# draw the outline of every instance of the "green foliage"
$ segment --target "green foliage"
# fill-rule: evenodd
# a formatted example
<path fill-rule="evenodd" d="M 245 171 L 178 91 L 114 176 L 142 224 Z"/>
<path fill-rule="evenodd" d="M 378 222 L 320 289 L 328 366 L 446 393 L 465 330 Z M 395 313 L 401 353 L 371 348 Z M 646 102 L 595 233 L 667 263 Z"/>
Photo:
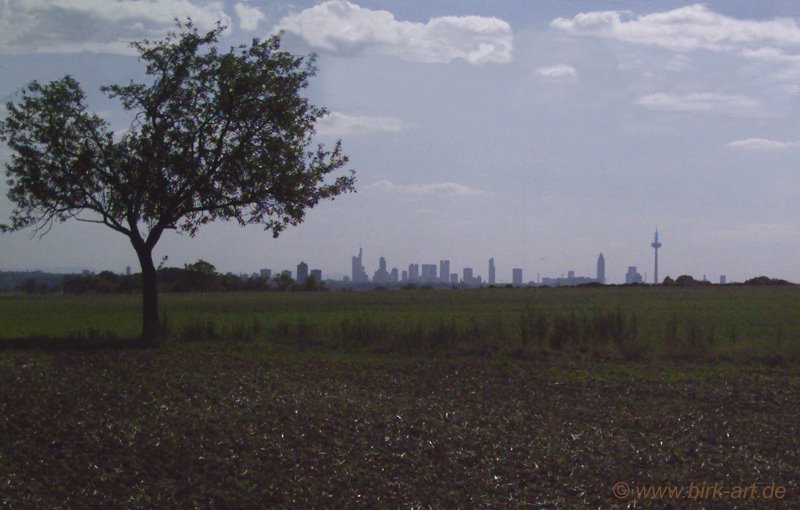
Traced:
<path fill-rule="evenodd" d="M 18 291 L 24 292 L 28 294 L 42 294 L 50 291 L 52 289 L 46 283 L 39 281 L 32 277 L 30 277 L 23 282 L 15 286 L 13 290 Z"/>
<path fill-rule="evenodd" d="M 284 291 L 291 289 L 295 285 L 295 280 L 291 278 L 288 274 L 280 273 L 273 276 L 273 282 L 279 290 Z"/>
<path fill-rule="evenodd" d="M 108 271 L 104 271 L 98 274 L 93 274 L 69 275 L 65 276 L 60 287 L 63 292 L 70 294 L 98 294 L 129 293 L 141 291 L 141 280 L 140 275 L 118 275 Z"/>
<path fill-rule="evenodd" d="M 288 225 L 302 222 L 305 209 L 353 188 L 353 176 L 338 177 L 332 184 L 324 183 L 324 177 L 348 163 L 338 144 L 331 152 L 320 148 L 309 151 L 314 124 L 327 111 L 312 105 L 300 95 L 315 71 L 313 60 L 281 51 L 278 35 L 220 53 L 216 46 L 222 25 L 203 35 L 190 22 L 178 24 L 179 34 L 172 33 L 162 40 L 133 42 L 151 81 L 102 87 L 109 97 L 118 99 L 135 120 L 122 136 L 114 137 L 107 122 L 88 110 L 79 82 L 68 76 L 48 84 L 33 82 L 23 89 L 19 101 L 6 103 L 7 115 L 0 123 L 0 137 L 13 151 L 7 169 L 10 199 L 15 205 L 10 228 L 48 227 L 53 220 L 63 221 L 86 212 L 95 214 L 93 219 L 131 237 L 154 244 L 165 228 L 176 228 L 194 234 L 200 226 L 216 219 L 234 219 L 243 225 L 259 223 L 276 235 Z"/>
<path fill-rule="evenodd" d="M 791 285 L 791 283 L 785 280 L 781 279 L 774 278 L 770 278 L 766 276 L 759 276 L 747 280 L 743 283 L 746 285 Z"/>
<path fill-rule="evenodd" d="M 101 87 L 110 98 L 119 100 L 132 119 L 130 127 L 116 137 L 107 122 L 89 110 L 81 85 L 70 76 L 45 84 L 34 81 L 21 91 L 17 100 L 6 103 L 7 115 L 0 122 L 0 138 L 12 151 L 6 167 L 9 199 L 14 205 L 7 231 L 31 227 L 44 235 L 54 223 L 73 219 L 102 224 L 129 238 L 142 266 L 143 338 L 147 344 L 156 343 L 161 334 L 158 322 L 157 276 L 151 253 L 165 231 L 171 229 L 194 235 L 201 226 L 218 219 L 237 221 L 240 225 L 259 224 L 276 236 L 288 226 L 302 223 L 307 210 L 320 202 L 354 190 L 354 174 L 344 175 L 327 182 L 329 175 L 344 168 L 348 161 L 338 141 L 331 151 L 313 143 L 314 125 L 328 111 L 310 104 L 302 94 L 315 72 L 314 59 L 282 52 L 278 35 L 221 51 L 216 47 L 223 25 L 201 35 L 190 21 L 176 24 L 179 31 L 157 41 L 144 40 L 132 43 L 146 69 L 147 81 Z"/>
<path fill-rule="evenodd" d="M 673 285 L 680 286 L 687 286 L 710 285 L 710 282 L 703 280 L 695 280 L 692 276 L 688 275 L 681 275 L 675 279 Z"/>

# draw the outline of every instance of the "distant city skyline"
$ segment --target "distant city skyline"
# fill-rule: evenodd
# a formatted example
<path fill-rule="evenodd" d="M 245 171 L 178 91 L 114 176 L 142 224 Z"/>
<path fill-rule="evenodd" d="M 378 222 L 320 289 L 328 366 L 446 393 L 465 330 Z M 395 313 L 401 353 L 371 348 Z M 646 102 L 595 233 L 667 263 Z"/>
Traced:
<path fill-rule="evenodd" d="M 696 275 L 681 272 L 669 275 L 658 276 L 658 251 L 662 246 L 657 228 L 650 246 L 655 251 L 654 272 L 651 280 L 647 281 L 647 272 L 643 276 L 638 270 L 638 266 L 625 266 L 627 270 L 620 279 L 609 279 L 606 275 L 606 261 L 602 252 L 597 256 L 594 276 L 579 276 L 575 270 L 569 269 L 554 276 L 542 276 L 540 271 L 532 270 L 529 274 L 537 274 L 535 279 L 524 279 L 525 269 L 521 267 L 509 267 L 507 272 L 509 277 L 504 279 L 502 269 L 499 279 L 494 257 L 487 258 L 487 275 L 483 275 L 471 266 L 464 266 L 460 272 L 451 272 L 451 259 L 440 259 L 438 264 L 432 263 L 411 262 L 407 265 L 390 266 L 385 255 L 380 255 L 373 276 L 369 276 L 369 265 L 364 262 L 363 248 L 359 248 L 358 255 L 352 256 L 350 273 L 312 269 L 304 260 L 297 264 L 295 270 L 275 267 L 266 268 L 262 267 L 253 271 L 222 271 L 242 275 L 256 275 L 269 279 L 274 275 L 282 274 L 291 277 L 303 285 L 310 275 L 318 281 L 331 279 L 358 284 L 366 283 L 383 284 L 413 283 L 475 286 L 484 285 L 524 285 L 535 284 L 547 286 L 571 286 L 594 282 L 606 284 L 662 283 L 665 276 L 675 278 L 683 274 L 688 274 L 701 280 L 708 280 L 708 274 Z M 126 266 L 123 272 L 105 267 L 89 269 L 84 267 L 64 268 L 60 271 L 49 268 L 8 268 L 0 270 L 13 271 L 45 271 L 81 273 L 79 272 L 109 270 L 120 273 L 130 274 L 132 267 Z M 721 273 L 716 276 L 722 284 L 733 282 L 726 274 Z M 742 280 L 762 275 L 752 274 Z"/>
<path fill-rule="evenodd" d="M 283 47 L 297 54 L 318 53 L 318 72 L 307 90 L 309 101 L 332 112 L 318 123 L 318 141 L 329 146 L 339 139 L 357 174 L 357 192 L 310 209 L 303 223 L 274 238 L 262 229 L 221 222 L 202 227 L 194 238 L 166 232 L 153 256 L 177 268 L 203 258 L 222 271 L 250 274 L 266 267 L 277 274 L 303 261 L 327 275 L 351 275 L 351 257 L 363 246 L 365 273 L 371 280 L 382 254 L 401 280 L 411 261 L 432 265 L 449 259 L 449 272 L 463 278 L 463 267 L 489 280 L 488 259 L 494 258 L 497 284 L 511 282 L 513 268 L 522 269 L 524 280 L 597 275 L 596 258 L 603 252 L 607 283 L 623 283 L 629 265 L 650 282 L 655 279 L 653 229 L 657 225 L 664 246 L 658 250 L 658 280 L 685 274 L 733 282 L 763 275 L 800 282 L 800 178 L 800 140 L 796 130 L 800 122 L 800 12 L 793 1 L 710 0 L 694 4 L 678 0 L 576 0 L 568 2 L 387 2 L 383 0 L 249 0 L 244 11 L 239 0 L 166 0 L 87 2 L 10 2 L 0 21 L 0 104 L 20 98 L 15 92 L 33 79 L 45 82 L 70 74 L 82 84 L 88 108 L 108 121 L 113 131 L 129 128 L 130 119 L 117 101 L 106 98 L 98 87 L 143 79 L 142 66 L 129 54 L 128 41 L 161 38 L 177 18 L 191 17 L 202 32 L 219 20 L 229 26 L 219 45 L 224 49 L 283 30 Z M 127 240 L 103 226 L 67 221 L 39 240 L 26 231 L 0 235 L 0 269 L 139 271 L 140 267 Z M 8 221 L 12 208 L 4 179 L 0 179 L 0 224 Z M 0 143 L 0 166 L 9 160 L 11 151 Z"/>

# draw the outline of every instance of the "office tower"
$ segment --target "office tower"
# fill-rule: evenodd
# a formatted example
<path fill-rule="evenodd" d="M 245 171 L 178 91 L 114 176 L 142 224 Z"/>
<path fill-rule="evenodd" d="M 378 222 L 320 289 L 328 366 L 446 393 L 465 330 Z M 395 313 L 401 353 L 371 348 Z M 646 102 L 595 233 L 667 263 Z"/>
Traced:
<path fill-rule="evenodd" d="M 292 278 L 292 272 L 289 270 L 283 270 L 281 273 L 281 275 L 289 278 Z"/>
<path fill-rule="evenodd" d="M 397 283 L 399 279 L 398 273 L 398 269 L 396 268 L 392 268 L 392 269 L 389 276 L 389 282 L 392 283 Z"/>
<path fill-rule="evenodd" d="M 131 266 L 126 266 L 126 275 L 130 276 L 131 274 Z"/>
<path fill-rule="evenodd" d="M 458 283 L 458 274 L 456 273 L 451 273 L 450 276 L 450 284 L 453 285 L 457 285 Z"/>
<path fill-rule="evenodd" d="M 463 274 L 462 283 L 466 286 L 470 286 L 474 284 L 473 269 L 469 267 L 465 267 L 464 269 L 463 267 Z"/>
<path fill-rule="evenodd" d="M 408 276 L 408 281 L 416 283 L 419 279 L 419 264 L 413 263 L 409 265 Z"/>
<path fill-rule="evenodd" d="M 719 283 L 722 285 L 726 284 L 727 282 L 726 275 L 720 275 L 720 279 Z"/>
<path fill-rule="evenodd" d="M 311 277 L 316 281 L 314 282 L 321 283 L 322 281 L 322 271 L 318 269 L 312 269 L 310 273 Z"/>
<path fill-rule="evenodd" d="M 408 272 L 407 270 L 403 270 L 401 273 L 401 282 L 407 282 L 408 280 Z"/>
<path fill-rule="evenodd" d="M 440 260 L 439 265 L 439 277 L 441 282 L 446 284 L 449 283 L 450 267 L 450 260 Z"/>
<path fill-rule="evenodd" d="M 521 268 L 513 268 L 512 271 L 512 282 L 514 286 L 521 286 L 523 282 L 523 273 Z"/>
<path fill-rule="evenodd" d="M 309 271 L 307 263 L 301 261 L 297 266 L 297 275 L 296 282 L 301 285 L 305 283 L 308 277 L 308 271 Z"/>
<path fill-rule="evenodd" d="M 271 270 L 269 269 L 261 269 L 260 272 L 260 276 L 265 279 L 268 280 L 271 278 Z"/>
<path fill-rule="evenodd" d="M 488 284 L 491 285 L 495 285 L 496 281 L 496 277 L 494 260 L 495 259 L 491 258 L 489 259 L 488 276 Z"/>
<path fill-rule="evenodd" d="M 373 282 L 378 283 L 387 283 L 389 280 L 389 274 L 387 270 L 387 265 L 385 257 L 380 257 L 379 262 L 379 268 L 375 272 L 373 278 Z"/>
<path fill-rule="evenodd" d="M 437 281 L 437 268 L 436 264 L 422 264 L 421 269 L 421 278 L 424 283 L 433 283 Z"/>
<path fill-rule="evenodd" d="M 628 271 L 625 277 L 625 283 L 628 284 L 635 284 L 633 283 L 639 284 L 643 283 L 643 279 L 641 275 L 637 271 L 637 266 L 629 266 Z"/>
<path fill-rule="evenodd" d="M 655 257 L 654 283 L 657 284 L 659 283 L 658 278 L 658 249 L 663 245 L 659 241 L 659 236 L 657 228 L 654 237 L 654 242 L 650 244 L 653 249 L 654 247 Z"/>
<path fill-rule="evenodd" d="M 363 265 L 363 253 L 360 247 L 358 256 L 352 256 L 352 283 L 361 283 L 370 281 L 367 275 Z"/>
<path fill-rule="evenodd" d="M 604 257 L 601 252 L 597 260 L 597 271 L 596 278 L 598 283 L 604 284 L 606 283 L 605 274 L 605 262 Z"/>

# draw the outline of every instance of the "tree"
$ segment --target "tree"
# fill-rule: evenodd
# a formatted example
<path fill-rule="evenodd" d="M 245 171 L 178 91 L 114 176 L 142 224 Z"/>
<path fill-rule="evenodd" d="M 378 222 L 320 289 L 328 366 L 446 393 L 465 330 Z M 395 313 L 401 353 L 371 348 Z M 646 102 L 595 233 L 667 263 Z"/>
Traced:
<path fill-rule="evenodd" d="M 303 222 L 305 211 L 321 201 L 354 190 L 354 171 L 328 181 L 324 179 L 347 164 L 339 140 L 331 151 L 312 143 L 316 121 L 328 111 L 312 105 L 301 94 L 315 72 L 314 57 L 295 56 L 281 50 L 278 35 L 220 52 L 215 45 L 224 27 L 220 25 L 203 36 L 190 22 L 177 22 L 177 33 L 169 33 L 163 40 L 132 42 L 146 68 L 147 82 L 101 87 L 109 97 L 118 99 L 133 119 L 128 129 L 115 135 L 107 122 L 87 109 L 85 95 L 77 81 L 70 76 L 45 84 L 33 81 L 22 90 L 17 101 L 7 103 L 7 117 L 0 122 L 0 138 L 12 151 L 11 161 L 6 166 L 10 199 L 15 205 L 7 232 L 31 227 L 44 236 L 54 223 L 72 219 L 100 223 L 128 237 L 138 257 L 142 271 L 143 343 L 151 346 L 160 340 L 156 270 L 152 251 L 165 231 L 172 229 L 194 235 L 200 226 L 218 219 L 235 220 L 241 225 L 259 224 L 277 237 L 285 227 Z"/>
<path fill-rule="evenodd" d="M 291 288 L 295 283 L 295 281 L 292 277 L 285 273 L 280 273 L 273 276 L 273 281 L 278 288 L 282 291 L 285 291 Z"/>
<path fill-rule="evenodd" d="M 199 258 L 195 263 L 184 265 L 184 280 L 187 288 L 192 291 L 206 291 L 214 289 L 217 278 L 217 273 L 214 265 Z"/>

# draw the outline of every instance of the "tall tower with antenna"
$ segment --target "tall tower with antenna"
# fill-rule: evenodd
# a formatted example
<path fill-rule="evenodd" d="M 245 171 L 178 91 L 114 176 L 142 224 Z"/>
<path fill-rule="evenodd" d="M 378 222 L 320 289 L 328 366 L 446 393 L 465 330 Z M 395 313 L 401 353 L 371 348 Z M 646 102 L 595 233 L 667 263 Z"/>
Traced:
<path fill-rule="evenodd" d="M 659 240 L 659 236 L 657 228 L 656 229 L 654 237 L 654 242 L 650 244 L 653 249 L 654 247 L 655 257 L 654 280 L 654 284 L 659 284 L 658 277 L 658 249 L 663 245 Z"/>

